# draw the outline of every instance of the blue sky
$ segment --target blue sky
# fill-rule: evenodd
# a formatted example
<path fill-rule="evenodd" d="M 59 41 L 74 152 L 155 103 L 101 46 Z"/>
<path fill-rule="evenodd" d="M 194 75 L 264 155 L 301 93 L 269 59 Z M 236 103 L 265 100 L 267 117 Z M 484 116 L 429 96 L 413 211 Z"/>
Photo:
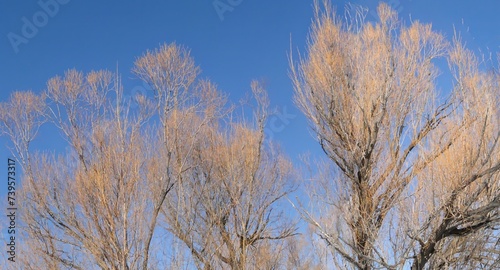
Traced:
<path fill-rule="evenodd" d="M 291 46 L 303 52 L 310 23 L 313 15 L 312 0 L 265 1 L 261 0 L 165 0 L 89 1 L 65 0 L 17 1 L 0 1 L 0 100 L 5 102 L 12 91 L 31 89 L 36 92 L 42 91 L 48 79 L 70 68 L 86 71 L 102 69 L 116 70 L 117 65 L 124 81 L 125 94 L 131 95 L 137 89 L 142 89 L 142 83 L 133 77 L 130 70 L 135 59 L 148 49 L 153 49 L 164 43 L 175 42 L 190 48 L 193 57 L 202 70 L 201 77 L 210 78 L 235 103 L 250 91 L 250 82 L 254 79 L 263 79 L 267 84 L 272 106 L 285 113 L 285 117 L 274 116 L 275 126 L 269 131 L 292 159 L 297 161 L 300 154 L 311 152 L 313 157 L 323 157 L 307 126 L 307 122 L 292 103 L 293 88 L 288 77 L 288 54 Z M 471 49 L 497 53 L 500 43 L 500 2 L 492 0 L 472 1 L 391 0 L 387 3 L 398 11 L 403 21 L 418 20 L 427 23 L 433 22 L 434 29 L 451 38 L 454 25 Z M 44 128 L 35 142 L 35 147 L 64 149 L 64 145 L 51 128 Z M 6 147 L 7 139 L 0 138 L 0 175 L 6 175 L 7 159 L 10 155 Z M 26 22 L 36 24 L 36 32 L 23 37 L 23 28 Z M 373 10 L 379 1 L 358 0 L 351 3 L 363 5 Z M 57 9 L 52 6 L 49 15 L 40 3 L 57 3 Z M 347 1 L 333 1 L 341 12 Z M 23 43 L 17 44 L 11 40 L 15 36 L 24 38 Z M 0 184 L 0 196 L 5 194 L 7 184 Z M 218 12 L 214 5 L 222 8 L 226 5 L 227 10 Z M 368 20 L 375 20 L 369 11 Z"/>

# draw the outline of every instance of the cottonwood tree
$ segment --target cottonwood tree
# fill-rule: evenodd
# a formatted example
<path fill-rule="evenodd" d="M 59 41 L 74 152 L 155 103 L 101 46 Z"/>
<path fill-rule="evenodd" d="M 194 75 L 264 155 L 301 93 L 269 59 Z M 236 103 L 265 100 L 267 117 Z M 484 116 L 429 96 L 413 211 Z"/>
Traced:
<path fill-rule="evenodd" d="M 448 131 L 461 128 L 461 132 L 447 151 L 439 157 L 419 176 L 422 180 L 417 182 L 414 203 L 407 209 L 412 209 L 410 236 L 418 243 L 411 245 L 411 254 L 415 257 L 411 267 L 415 269 L 429 268 L 434 269 L 448 268 L 492 269 L 500 266 L 500 239 L 498 233 L 500 226 L 500 158 L 499 153 L 500 125 L 500 76 L 495 72 L 480 72 L 478 61 L 473 53 L 456 41 L 449 58 L 456 82 L 454 91 L 461 103 L 453 115 L 443 123 L 443 128 L 433 136 L 424 151 L 428 151 L 449 137 Z"/>
<path fill-rule="evenodd" d="M 307 117 L 325 154 L 335 166 L 327 168 L 312 194 L 318 201 L 319 209 L 300 208 L 303 218 L 310 223 L 332 251 L 332 258 L 338 268 L 348 269 L 401 268 L 410 266 L 414 269 L 448 267 L 477 258 L 478 264 L 491 265 L 498 257 L 494 250 L 498 220 L 498 158 L 498 75 L 480 73 L 470 52 L 452 48 L 444 38 L 426 25 L 415 21 L 408 27 L 399 22 L 395 11 L 385 4 L 378 6 L 379 22 L 373 23 L 365 22 L 363 9 L 350 10 L 344 22 L 336 16 L 328 2 L 324 1 L 323 9 L 316 0 L 316 15 L 312 26 L 306 56 L 296 63 L 291 60 L 291 75 L 295 88 L 295 101 Z M 435 84 L 438 73 L 433 60 L 448 56 L 452 65 L 456 67 L 457 85 L 448 98 L 441 100 Z M 467 259 L 456 258 L 459 254 Z"/>
<path fill-rule="evenodd" d="M 17 154 L 21 159 L 24 175 L 22 189 L 22 222 L 26 240 L 22 262 L 27 269 L 65 269 L 69 268 L 82 269 L 138 269 L 145 259 L 141 252 L 147 249 L 146 236 L 151 232 L 145 223 L 152 219 L 150 215 L 139 216 L 134 213 L 148 213 L 150 195 L 145 188 L 150 185 L 144 175 L 148 169 L 144 162 L 147 158 L 146 143 L 139 129 L 148 116 L 142 113 L 128 115 L 122 111 L 128 108 L 119 102 L 122 90 L 118 79 L 108 71 L 92 72 L 86 75 L 71 69 L 62 77 L 55 77 L 47 82 L 47 91 L 40 96 L 27 92 L 15 92 L 10 101 L 2 104 L 2 121 L 4 130 L 13 139 Z M 30 154 L 29 144 L 41 122 L 35 119 L 48 119 L 58 127 L 71 150 L 59 156 L 47 153 Z M 110 91 L 117 97 L 110 100 Z M 14 139 L 21 138 L 21 144 Z M 142 100 L 141 105 L 148 105 Z M 46 97 L 47 105 L 43 102 Z"/>
<path fill-rule="evenodd" d="M 191 251 L 200 269 L 261 269 L 260 265 L 281 262 L 271 254 L 265 254 L 260 251 L 269 250 L 270 241 L 284 239 L 293 235 L 296 230 L 279 209 L 278 201 L 293 190 L 287 183 L 290 172 L 290 163 L 277 153 L 269 152 L 264 149 L 259 134 L 263 130 L 253 130 L 248 127 L 236 124 L 227 131 L 209 130 L 203 133 L 206 139 L 196 146 L 192 151 L 196 153 L 196 166 L 185 174 L 165 204 L 163 211 L 169 230 L 185 243 Z"/>
<path fill-rule="evenodd" d="M 14 92 L 8 102 L 0 103 L 1 131 L 13 141 L 13 153 L 22 164 L 23 174 L 20 202 L 22 231 L 20 266 L 25 269 L 158 269 L 165 267 L 176 269 L 188 267 L 189 261 L 178 261 L 184 250 L 174 250 L 163 240 L 175 238 L 181 241 L 199 268 L 213 269 L 228 268 L 236 269 L 259 268 L 279 260 L 278 256 L 259 257 L 258 266 L 256 257 L 275 242 L 293 235 L 295 228 L 281 213 L 279 201 L 294 188 L 291 184 L 291 164 L 280 151 L 263 143 L 265 112 L 262 105 L 258 107 L 255 126 L 243 119 L 236 122 L 228 113 L 223 96 L 210 81 L 197 79 L 199 71 L 187 49 L 171 43 L 146 53 L 136 60 L 133 72 L 153 88 L 154 100 L 143 96 L 133 97 L 139 106 L 134 109 L 124 101 L 120 76 L 107 71 L 99 71 L 86 74 L 72 70 L 48 80 L 46 91 L 39 95 L 29 92 Z M 55 125 L 68 145 L 68 151 L 63 153 L 35 152 L 29 147 L 45 121 Z M 261 105 L 267 102 L 264 90 L 254 85 Z"/>
<path fill-rule="evenodd" d="M 161 208 L 165 228 L 183 242 L 192 254 L 196 267 L 200 269 L 256 269 L 280 260 L 268 256 L 256 258 L 260 251 L 268 247 L 270 241 L 283 239 L 293 236 L 295 231 L 293 224 L 285 219 L 277 203 L 293 190 L 291 182 L 291 165 L 277 149 L 264 145 L 264 129 L 268 103 L 266 92 L 256 82 L 252 85 L 254 94 L 258 102 L 255 119 L 256 123 L 252 126 L 244 121 L 235 122 L 224 108 L 226 100 L 210 81 L 202 81 L 192 86 L 198 71 L 187 50 L 170 45 L 145 54 L 136 61 L 134 71 L 137 75 L 151 86 L 161 101 L 158 107 L 161 114 L 161 138 L 156 149 L 160 153 L 163 169 L 155 170 L 158 174 L 155 178 L 170 179 L 175 185 Z M 179 73 L 171 71 L 175 68 L 183 71 Z"/>
<path fill-rule="evenodd" d="M 30 154 L 28 151 L 31 143 L 36 136 L 40 127 L 46 120 L 44 113 L 46 107 L 45 102 L 43 97 L 37 95 L 31 91 L 21 92 L 18 91 L 11 94 L 9 103 L 0 103 L 0 111 L 1 109 L 0 120 L 2 123 L 1 129 L 2 135 L 7 135 L 13 144 L 14 148 L 10 150 L 16 154 L 17 159 L 21 161 L 22 166 L 29 164 Z"/>
<path fill-rule="evenodd" d="M 203 108 L 207 109 L 217 105 L 216 101 L 207 96 L 196 99 L 195 91 L 201 94 L 201 88 L 195 89 L 192 86 L 199 72 L 199 68 L 194 64 L 194 59 L 190 57 L 188 50 L 175 44 L 169 44 L 152 51 L 147 52 L 136 60 L 133 69 L 134 74 L 150 86 L 154 92 L 156 103 L 155 107 L 157 111 L 160 123 L 152 140 L 154 147 L 150 149 L 156 153 L 150 160 L 152 168 L 148 173 L 153 182 L 150 186 L 154 201 L 153 214 L 155 218 L 149 227 L 155 228 L 162 208 L 167 199 L 167 195 L 173 190 L 174 186 L 178 186 L 178 181 L 189 167 L 194 165 L 187 163 L 191 155 L 189 151 L 202 134 L 196 130 L 215 117 L 209 113 L 199 116 L 204 119 L 201 123 L 193 123 L 186 117 L 186 113 L 194 118 Z M 152 233 L 148 241 L 152 240 Z M 189 109 L 184 108 L 189 105 Z M 144 269 L 148 265 L 143 265 Z"/>

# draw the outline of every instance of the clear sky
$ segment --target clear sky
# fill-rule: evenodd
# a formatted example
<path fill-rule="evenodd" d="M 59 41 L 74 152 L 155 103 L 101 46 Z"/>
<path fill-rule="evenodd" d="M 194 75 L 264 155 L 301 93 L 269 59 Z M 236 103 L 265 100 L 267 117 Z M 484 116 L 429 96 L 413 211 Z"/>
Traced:
<path fill-rule="evenodd" d="M 190 48 L 193 57 L 202 70 L 201 77 L 211 78 L 223 92 L 228 93 L 230 101 L 235 102 L 251 91 L 249 85 L 252 79 L 263 79 L 267 84 L 272 104 L 283 114 L 272 116 L 274 125 L 268 128 L 268 133 L 279 142 L 290 157 L 297 162 L 300 154 L 310 152 L 313 157 L 323 157 L 308 128 L 307 123 L 292 102 L 293 89 L 288 76 L 288 54 L 291 48 L 303 52 L 312 15 L 312 0 L 165 0 L 118 0 L 97 1 L 57 0 L 23 1 L 5 0 L 0 2 L 0 100 L 5 102 L 12 91 L 31 89 L 36 92 L 42 91 L 47 80 L 56 75 L 62 75 L 68 68 L 75 68 L 84 72 L 100 69 L 119 70 L 123 77 L 126 95 L 131 95 L 136 91 L 142 91 L 142 85 L 130 72 L 134 60 L 148 49 L 153 49 L 164 43 L 175 42 Z M 470 48 L 495 53 L 500 51 L 500 1 L 491 0 L 475 1 L 389 0 L 388 4 L 398 11 L 403 21 L 418 20 L 428 23 L 432 22 L 435 29 L 449 38 L 453 37 L 453 25 L 460 32 Z M 34 143 L 37 148 L 65 148 L 57 134 L 51 128 L 44 128 Z M 10 154 L 5 146 L 7 140 L 3 137 L 0 141 L 0 175 L 6 179 L 7 158 Z M 357 0 L 351 3 L 364 5 L 373 11 L 379 1 Z M 341 12 L 348 1 L 333 1 Z M 7 185 L 0 181 L 0 195 L 5 195 Z M 372 13 L 368 11 L 368 20 L 375 20 Z M 43 3 L 53 3 L 44 7 Z"/>

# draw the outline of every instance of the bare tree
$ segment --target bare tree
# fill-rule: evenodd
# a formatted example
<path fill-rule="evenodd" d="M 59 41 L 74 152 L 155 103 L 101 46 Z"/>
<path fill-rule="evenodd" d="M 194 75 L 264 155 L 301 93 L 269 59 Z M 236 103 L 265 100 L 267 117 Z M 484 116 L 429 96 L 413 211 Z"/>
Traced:
<path fill-rule="evenodd" d="M 239 269 L 267 267 L 281 263 L 280 255 L 261 257 L 278 241 L 294 235 L 295 225 L 285 218 L 280 206 L 283 197 L 293 190 L 291 164 L 277 148 L 263 143 L 264 127 L 268 103 L 266 92 L 257 84 L 252 84 L 258 103 L 254 126 L 246 120 L 236 121 L 229 113 L 225 98 L 210 81 L 197 79 L 199 70 L 187 50 L 172 43 L 142 55 L 135 63 L 133 72 L 153 88 L 154 100 L 141 96 L 134 98 L 139 105 L 136 110 L 123 101 L 123 89 L 119 75 L 106 71 L 94 71 L 87 74 L 72 70 L 48 80 L 46 91 L 39 95 L 29 92 L 15 92 L 9 101 L 0 104 L 1 131 L 10 138 L 14 145 L 13 152 L 21 162 L 24 173 L 21 199 L 23 243 L 20 249 L 24 253 L 20 266 L 25 269 L 153 269 L 165 267 L 184 269 L 191 259 L 198 268 L 215 269 L 226 268 Z M 55 125 L 68 145 L 68 151 L 61 153 L 36 152 L 29 148 L 40 127 L 46 120 Z M 165 239 L 178 239 L 185 246 L 175 251 L 165 243 Z M 181 258 L 182 251 L 187 251 L 191 258 Z"/>
<path fill-rule="evenodd" d="M 133 214 L 139 212 L 147 213 L 149 196 L 145 189 L 149 185 L 144 175 L 147 168 L 144 164 L 146 142 L 138 129 L 147 117 L 139 113 L 134 116 L 122 113 L 128 108 L 119 102 L 122 90 L 119 80 L 109 72 L 92 72 L 86 75 L 73 70 L 67 72 L 63 78 L 56 77 L 48 81 L 46 94 L 50 107 L 44 107 L 43 98 L 35 96 L 31 93 L 15 93 L 11 101 L 2 105 L 3 126 L 11 138 L 22 138 L 22 143 L 14 142 L 17 153 L 21 158 L 25 174 L 22 192 L 22 219 L 27 240 L 33 246 L 25 251 L 39 256 L 25 256 L 25 268 L 36 269 L 45 266 L 51 269 L 71 268 L 80 269 L 93 269 L 97 266 L 104 269 L 136 269 L 143 263 L 142 251 L 145 247 L 145 236 L 148 230 L 144 223 L 150 216 L 140 216 Z M 41 153 L 34 155 L 30 160 L 28 145 L 37 128 L 35 120 L 44 116 L 44 111 L 60 130 L 69 144 L 71 151 L 58 156 Z M 26 100 L 20 104 L 18 97 L 29 97 L 37 102 Z M 108 98 L 111 91 L 117 96 L 115 100 Z M 45 265 L 40 265 L 40 257 Z M 37 259 L 31 262 L 29 258 Z"/>
<path fill-rule="evenodd" d="M 433 162 L 421 175 L 415 195 L 420 201 L 411 208 L 420 213 L 410 229 L 419 228 L 411 231 L 412 238 L 417 241 L 413 252 L 415 257 L 411 269 L 467 267 L 471 269 L 497 268 L 500 263 L 500 253 L 498 249 L 500 242 L 498 231 L 500 227 L 500 161 L 499 150 L 500 128 L 499 124 L 500 106 L 500 78 L 497 72 L 480 72 L 478 61 L 472 52 L 467 50 L 460 43 L 456 42 L 450 53 L 450 62 L 456 81 L 454 91 L 461 103 L 453 116 L 444 123 L 444 127 L 431 139 L 426 151 L 442 143 L 443 139 L 449 137 L 448 131 L 461 127 L 461 133 L 450 148 Z"/>
<path fill-rule="evenodd" d="M 450 208 L 460 196 L 467 194 L 468 187 L 482 181 L 496 187 L 499 167 L 495 160 L 498 132 L 498 102 L 498 77 L 494 76 L 481 83 L 476 75 L 478 70 L 465 68 L 470 64 L 456 50 L 452 51 L 444 38 L 432 30 L 430 25 L 413 22 L 408 28 L 399 22 L 395 11 L 382 3 L 378 8 L 380 21 L 372 24 L 364 21 L 364 9 L 348 10 L 346 23 L 336 17 L 327 0 L 323 2 L 323 9 L 316 0 L 316 16 L 312 26 L 307 55 L 296 64 L 291 59 L 291 76 L 295 86 L 295 101 L 308 118 L 325 154 L 335 165 L 335 169 L 329 168 L 313 193 L 320 202 L 321 209 L 311 211 L 301 207 L 302 216 L 316 228 L 319 235 L 331 249 L 333 260 L 339 268 L 369 269 L 378 268 L 401 268 L 413 263 L 415 269 L 448 265 L 455 253 L 438 253 L 437 243 L 448 248 L 462 244 L 462 251 L 471 238 L 463 238 L 491 225 L 498 220 L 498 195 L 486 195 L 485 190 L 475 186 L 475 199 L 467 200 L 469 213 L 457 220 L 456 211 Z M 488 88 L 491 106 L 485 111 L 484 106 L 475 120 L 454 115 L 469 111 L 471 104 L 479 107 L 482 101 L 469 99 L 472 93 L 457 89 L 444 101 L 439 101 L 435 81 L 438 73 L 433 60 L 449 54 L 452 62 L 458 64 L 457 82 L 476 82 L 483 88 Z M 448 155 L 455 155 L 459 160 L 468 159 L 468 152 L 477 160 L 467 162 L 473 167 L 458 167 L 469 176 L 454 177 L 461 184 L 441 189 L 439 193 L 429 193 L 430 183 L 447 182 L 427 175 L 443 160 L 449 160 Z M 483 138 L 476 149 L 463 153 L 457 143 L 462 140 L 465 131 L 472 138 Z M 436 203 L 435 208 L 414 210 L 414 216 L 408 216 L 409 196 L 417 204 Z M 484 131 L 472 128 L 472 123 L 481 119 Z M 412 219 L 419 225 L 420 231 L 415 232 Z M 448 174 L 453 171 L 441 166 L 442 173 Z M 427 216 L 429 223 L 418 223 Z M 485 246 L 492 247 L 491 238 Z M 485 249 L 474 253 L 484 255 Z"/>
<path fill-rule="evenodd" d="M 29 155 L 30 144 L 36 136 L 40 127 L 46 120 L 44 116 L 45 104 L 44 98 L 35 94 L 31 91 L 21 92 L 17 91 L 12 94 L 9 102 L 0 104 L 0 112 L 1 129 L 2 135 L 7 135 L 14 145 L 12 152 L 16 154 L 18 160 L 20 160 L 22 166 L 27 166 L 30 160 Z"/>
<path fill-rule="evenodd" d="M 203 115 L 197 114 L 193 106 L 185 106 L 175 111 L 167 120 L 172 124 L 187 122 L 191 124 L 178 130 L 174 129 L 167 136 L 174 145 L 173 156 L 186 158 L 174 158 L 171 169 L 176 180 L 176 185 L 171 196 L 167 198 L 162 211 L 168 230 L 185 243 L 194 258 L 197 268 L 202 269 L 255 269 L 259 267 L 253 263 L 270 264 L 276 259 L 269 256 L 257 258 L 257 254 L 267 245 L 260 243 L 283 239 L 293 235 L 295 228 L 279 209 L 279 201 L 294 189 L 290 182 L 291 164 L 275 149 L 267 149 L 263 143 L 265 112 L 267 98 L 264 91 L 255 83 L 252 88 L 260 104 L 257 113 L 257 125 L 253 128 L 244 123 L 236 123 L 229 119 L 220 118 L 224 113 L 213 114 L 222 104 L 216 107 L 205 107 Z M 204 82 L 199 90 L 208 99 L 223 101 L 212 84 Z M 187 141 L 184 134 L 199 134 L 196 139 Z"/>
<path fill-rule="evenodd" d="M 168 194 L 177 182 L 187 166 L 185 161 L 189 159 L 189 152 L 180 149 L 191 148 L 193 143 L 197 140 L 200 132 L 196 132 L 197 126 L 183 117 L 183 109 L 188 103 L 192 105 L 191 109 L 195 111 L 205 104 L 214 100 L 196 100 L 192 86 L 199 72 L 199 68 L 195 65 L 194 61 L 190 56 L 188 50 L 175 44 L 168 44 L 153 51 L 149 51 L 136 60 L 133 71 L 139 78 L 151 86 L 155 95 L 156 105 L 161 125 L 156 133 L 157 141 L 154 150 L 157 155 L 151 159 L 152 168 L 149 173 L 154 182 L 150 187 L 154 198 L 153 217 L 150 233 L 147 241 L 151 242 L 161 209 L 164 204 Z M 209 104 L 208 107 L 218 105 L 216 104 Z M 148 268 L 145 263 L 142 268 Z M 149 256 L 145 251 L 144 256 Z"/>

